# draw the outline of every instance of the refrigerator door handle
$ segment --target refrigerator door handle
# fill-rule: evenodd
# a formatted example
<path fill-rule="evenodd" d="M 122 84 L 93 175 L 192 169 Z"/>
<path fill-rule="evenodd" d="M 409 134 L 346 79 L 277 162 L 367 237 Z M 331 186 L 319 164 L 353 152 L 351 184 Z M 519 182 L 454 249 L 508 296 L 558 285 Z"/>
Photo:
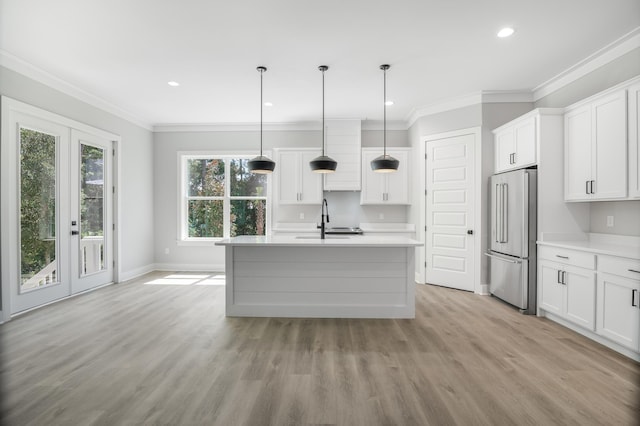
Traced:
<path fill-rule="evenodd" d="M 504 182 L 502 190 L 502 214 L 501 212 L 502 219 L 501 243 L 506 243 L 508 240 L 508 185 Z"/>
<path fill-rule="evenodd" d="M 495 218 L 494 216 L 495 226 L 494 228 L 495 232 L 495 242 L 498 243 L 500 242 L 500 213 L 501 209 L 500 198 L 501 195 L 499 191 L 500 184 L 496 184 L 495 187 L 494 199 L 495 205 Z"/>
<path fill-rule="evenodd" d="M 519 264 L 522 263 L 521 261 L 517 260 L 508 259 L 503 257 L 491 254 L 487 252 L 483 253 L 488 257 L 492 258 L 506 262 L 515 264 Z"/>

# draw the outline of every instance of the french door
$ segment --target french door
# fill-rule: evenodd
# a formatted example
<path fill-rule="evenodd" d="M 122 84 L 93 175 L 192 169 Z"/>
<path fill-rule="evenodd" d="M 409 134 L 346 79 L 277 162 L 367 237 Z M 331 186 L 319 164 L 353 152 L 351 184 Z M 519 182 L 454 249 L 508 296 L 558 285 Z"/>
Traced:
<path fill-rule="evenodd" d="M 34 115 L 12 111 L 7 124 L 10 128 L 3 135 L 3 169 L 3 200 L 3 223 L 3 251 L 9 255 L 2 265 L 9 270 L 3 277 L 3 297 L 10 296 L 10 314 L 30 309 L 113 281 L 113 221 L 112 142 L 104 137 L 81 131 Z"/>

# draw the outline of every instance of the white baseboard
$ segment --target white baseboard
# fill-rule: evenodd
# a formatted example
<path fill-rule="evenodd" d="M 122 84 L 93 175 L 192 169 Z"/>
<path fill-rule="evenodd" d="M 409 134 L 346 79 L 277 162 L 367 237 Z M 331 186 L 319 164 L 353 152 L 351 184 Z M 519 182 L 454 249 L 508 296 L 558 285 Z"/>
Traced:
<path fill-rule="evenodd" d="M 119 278 L 118 282 L 122 282 L 130 280 L 141 276 L 155 270 L 155 264 L 149 264 L 129 271 L 121 272 Z"/>
<path fill-rule="evenodd" d="M 489 284 L 481 284 L 480 287 L 479 291 L 477 292 L 476 293 L 480 295 L 490 295 Z"/>
<path fill-rule="evenodd" d="M 224 272 L 225 268 L 225 264 L 190 264 L 168 263 L 156 263 L 153 268 L 158 271 L 175 271 L 204 272 Z"/>

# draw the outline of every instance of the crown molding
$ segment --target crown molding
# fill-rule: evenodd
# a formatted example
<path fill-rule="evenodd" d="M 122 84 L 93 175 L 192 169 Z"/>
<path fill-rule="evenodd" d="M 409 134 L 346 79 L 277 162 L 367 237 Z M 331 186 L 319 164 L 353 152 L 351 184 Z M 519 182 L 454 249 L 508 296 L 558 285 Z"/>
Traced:
<path fill-rule="evenodd" d="M 640 27 L 638 27 L 574 65 L 554 77 L 539 85 L 533 89 L 533 100 L 537 101 L 546 96 L 568 85 L 582 77 L 611 62 L 629 52 L 640 47 Z"/>
<path fill-rule="evenodd" d="M 147 130 L 152 131 L 152 125 L 133 114 L 107 101 L 55 76 L 32 64 L 0 48 L 0 65 L 47 86 L 99 109 L 123 119 Z"/>
<path fill-rule="evenodd" d="M 172 124 L 158 124 L 153 126 L 153 131 L 158 133 L 169 132 L 226 132 L 249 131 L 260 131 L 260 123 L 235 123 L 205 123 L 183 124 L 178 123 Z M 321 131 L 322 127 L 320 122 L 285 122 L 281 123 L 263 123 L 263 131 L 267 132 L 274 131 Z"/>
<path fill-rule="evenodd" d="M 160 124 L 153 126 L 153 131 L 158 133 L 173 132 L 233 132 L 244 131 L 251 132 L 260 130 L 260 123 L 207 123 L 185 124 L 174 123 L 176 124 Z M 267 132 L 280 131 L 284 132 L 289 131 L 322 131 L 321 121 L 313 122 L 293 122 L 271 123 L 263 123 L 263 131 Z M 384 127 L 382 121 L 372 120 L 361 120 L 362 131 L 382 131 Z M 405 121 L 387 121 L 387 130 L 392 131 L 403 131 L 409 129 Z M 342 119 L 327 119 L 328 122 Z"/>
<path fill-rule="evenodd" d="M 416 120 L 422 117 L 484 103 L 508 103 L 533 102 L 532 92 L 527 90 L 503 91 L 497 91 L 480 91 L 430 104 L 425 106 L 413 109 L 407 118 L 407 128 L 412 126 Z"/>

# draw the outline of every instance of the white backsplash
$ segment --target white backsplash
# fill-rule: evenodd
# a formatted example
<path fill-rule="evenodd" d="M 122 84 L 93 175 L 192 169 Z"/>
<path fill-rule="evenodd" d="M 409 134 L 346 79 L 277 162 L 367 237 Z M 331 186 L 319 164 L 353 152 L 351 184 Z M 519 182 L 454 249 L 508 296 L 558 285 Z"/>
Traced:
<path fill-rule="evenodd" d="M 334 191 L 323 193 L 327 200 L 330 219 L 330 226 L 334 227 L 345 226 L 357 226 L 361 223 L 406 223 L 408 219 L 408 206 L 364 206 L 360 205 L 360 192 L 344 191 Z M 311 223 L 320 221 L 320 206 L 309 206 L 284 205 L 274 208 L 274 223 Z"/>

